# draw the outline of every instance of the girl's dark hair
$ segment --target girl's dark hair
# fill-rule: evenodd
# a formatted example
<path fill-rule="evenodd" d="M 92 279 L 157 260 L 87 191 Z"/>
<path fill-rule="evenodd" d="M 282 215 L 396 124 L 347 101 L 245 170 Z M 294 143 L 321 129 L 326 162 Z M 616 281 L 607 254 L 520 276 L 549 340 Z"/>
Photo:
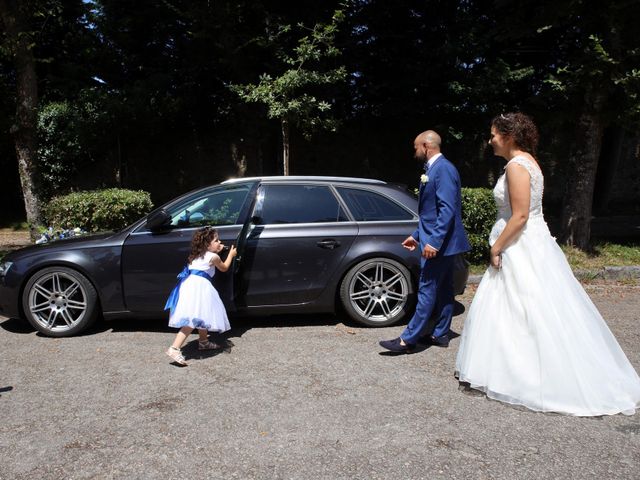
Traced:
<path fill-rule="evenodd" d="M 491 124 L 501 135 L 508 136 L 514 139 L 516 146 L 532 155 L 536 154 L 539 138 L 538 130 L 532 119 L 527 115 L 520 112 L 512 112 L 499 115 L 493 118 Z"/>
<path fill-rule="evenodd" d="M 209 245 L 214 238 L 218 236 L 217 230 L 212 227 L 204 227 L 197 230 L 192 237 L 191 246 L 191 252 L 188 258 L 188 263 L 190 263 L 194 260 L 204 255 L 207 251 Z"/>

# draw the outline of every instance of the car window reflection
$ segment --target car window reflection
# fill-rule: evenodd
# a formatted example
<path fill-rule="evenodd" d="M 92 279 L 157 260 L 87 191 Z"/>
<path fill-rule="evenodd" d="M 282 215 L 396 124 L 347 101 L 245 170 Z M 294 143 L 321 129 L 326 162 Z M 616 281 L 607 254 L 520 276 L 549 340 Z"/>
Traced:
<path fill-rule="evenodd" d="M 175 228 L 191 227 L 195 227 L 207 225 L 232 225 L 238 223 L 240 212 L 249 192 L 250 186 L 248 185 L 233 187 L 206 192 L 194 198 L 193 197 L 172 208 L 169 213 L 171 217 L 171 226 Z"/>
<path fill-rule="evenodd" d="M 332 222 L 343 222 L 349 220 L 342 207 L 329 187 L 322 185 L 265 185 L 264 195 L 264 202 L 260 214 L 260 224 L 286 224 Z"/>
<path fill-rule="evenodd" d="M 356 221 L 387 221 L 412 220 L 414 215 L 398 204 L 385 196 L 369 191 L 358 189 L 340 187 L 336 188 Z"/>

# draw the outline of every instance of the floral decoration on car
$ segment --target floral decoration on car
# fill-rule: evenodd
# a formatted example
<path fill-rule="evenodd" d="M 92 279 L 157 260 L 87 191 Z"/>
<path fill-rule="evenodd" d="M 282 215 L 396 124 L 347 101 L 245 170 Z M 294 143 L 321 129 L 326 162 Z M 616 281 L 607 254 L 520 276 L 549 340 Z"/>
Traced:
<path fill-rule="evenodd" d="M 79 227 L 60 230 L 54 230 L 53 227 L 49 227 L 44 232 L 43 230 L 41 237 L 34 242 L 37 244 L 42 244 L 61 239 L 69 238 L 86 234 L 87 232 Z"/>

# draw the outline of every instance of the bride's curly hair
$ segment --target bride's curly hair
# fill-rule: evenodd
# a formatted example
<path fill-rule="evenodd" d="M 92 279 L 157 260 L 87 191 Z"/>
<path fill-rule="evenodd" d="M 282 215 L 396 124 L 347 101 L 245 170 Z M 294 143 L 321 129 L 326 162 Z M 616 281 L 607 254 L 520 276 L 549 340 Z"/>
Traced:
<path fill-rule="evenodd" d="M 511 112 L 509 113 L 501 114 L 493 118 L 491 124 L 501 135 L 508 136 L 514 139 L 516 146 L 532 155 L 536 154 L 539 138 L 538 130 L 532 119 L 527 115 L 520 112 Z"/>
<path fill-rule="evenodd" d="M 202 227 L 195 232 L 192 238 L 191 245 L 191 252 L 188 258 L 188 263 L 190 263 L 194 260 L 203 256 L 207 252 L 209 244 L 219 235 L 216 229 L 212 227 Z"/>

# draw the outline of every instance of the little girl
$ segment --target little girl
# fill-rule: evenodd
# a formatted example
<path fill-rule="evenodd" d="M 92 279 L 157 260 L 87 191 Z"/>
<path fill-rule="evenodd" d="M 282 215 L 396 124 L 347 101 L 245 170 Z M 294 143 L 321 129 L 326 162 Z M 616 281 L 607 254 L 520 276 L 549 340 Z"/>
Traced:
<path fill-rule="evenodd" d="M 181 352 L 181 347 L 194 328 L 198 329 L 199 335 L 198 350 L 209 350 L 221 348 L 215 343 L 208 340 L 208 331 L 219 332 L 224 332 L 230 329 L 228 318 L 223 304 L 218 293 L 211 283 L 216 268 L 225 273 L 228 269 L 237 252 L 235 247 L 231 245 L 226 261 L 222 261 L 218 254 L 225 247 L 219 240 L 217 231 L 211 227 L 205 227 L 196 231 L 191 241 L 191 252 L 188 258 L 188 265 L 178 276 L 179 282 L 171 293 L 164 310 L 170 309 L 170 315 L 169 326 L 180 328 L 173 343 L 165 353 L 176 363 L 185 367 L 187 363 Z"/>

